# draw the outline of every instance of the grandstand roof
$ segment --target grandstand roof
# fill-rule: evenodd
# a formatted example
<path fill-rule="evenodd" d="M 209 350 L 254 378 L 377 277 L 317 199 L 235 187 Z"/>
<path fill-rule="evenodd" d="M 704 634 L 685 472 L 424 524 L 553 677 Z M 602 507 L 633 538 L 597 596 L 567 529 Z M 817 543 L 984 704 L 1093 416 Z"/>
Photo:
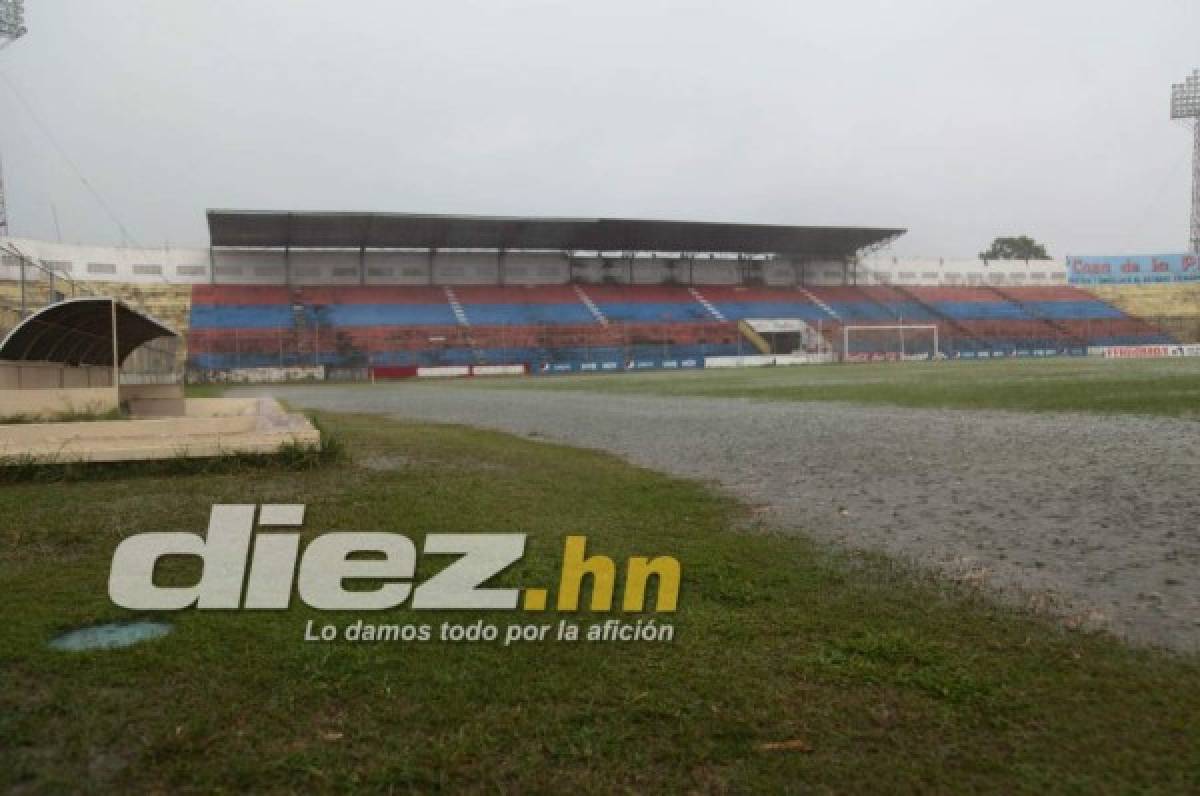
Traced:
<path fill-rule="evenodd" d="M 530 249 L 553 250 L 771 253 L 841 258 L 904 233 L 902 228 L 820 227 L 622 219 L 507 217 L 382 213 L 348 213 L 209 210 L 207 215 L 212 247 L 261 248 L 367 248 Z"/>
<path fill-rule="evenodd" d="M 89 297 L 69 299 L 48 306 L 24 319 L 12 329 L 0 344 L 0 360 L 52 362 L 73 365 L 94 365 L 111 367 L 113 363 L 113 305 L 116 305 L 116 330 L 119 361 L 123 362 L 133 350 L 153 339 L 178 336 L 176 332 L 157 320 L 130 307 L 122 302 L 110 298 Z"/>

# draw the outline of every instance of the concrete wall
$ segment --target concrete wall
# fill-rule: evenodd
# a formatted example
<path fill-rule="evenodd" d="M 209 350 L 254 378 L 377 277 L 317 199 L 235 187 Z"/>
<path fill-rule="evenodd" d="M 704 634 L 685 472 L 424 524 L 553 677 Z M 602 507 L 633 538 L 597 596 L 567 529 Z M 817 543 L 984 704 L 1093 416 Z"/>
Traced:
<path fill-rule="evenodd" d="M 630 282 L 628 259 L 618 252 L 588 252 L 569 259 L 564 252 L 507 252 L 501 262 L 497 252 L 453 251 L 406 251 L 308 250 L 231 251 L 192 247 L 131 248 L 64 244 L 28 239 L 4 238 L 24 254 L 77 280 L 145 284 L 216 282 L 226 284 L 283 284 L 289 270 L 294 284 L 392 284 L 396 285 L 561 284 L 573 279 L 584 282 Z M 1065 285 L 1068 273 L 1064 261 L 996 261 L 986 263 L 974 258 L 905 257 L 879 253 L 862 258 L 855 281 L 853 269 L 844 271 L 841 261 L 794 263 L 785 257 L 762 261 L 758 278 L 767 285 L 786 286 L 801 282 L 812 285 L 867 284 L 948 285 Z M 675 253 L 663 253 L 656 257 L 641 254 L 635 258 L 633 282 L 653 284 L 673 280 L 712 285 L 736 284 L 743 280 L 747 264 L 727 255 L 698 255 L 692 260 Z M 0 257 L 0 280 L 18 280 L 21 271 L 14 257 L 4 255 Z"/>
<path fill-rule="evenodd" d="M 18 238 L 0 238 L 0 242 L 10 244 L 23 254 L 41 262 L 45 266 L 74 279 L 86 281 L 161 284 L 165 281 L 172 283 L 193 283 L 209 281 L 209 249 L 202 247 L 165 247 L 142 248 L 82 245 Z M 8 259 L 9 255 L 0 255 L 0 279 L 19 279 L 19 265 Z"/>
<path fill-rule="evenodd" d="M 0 363 L 0 417 L 15 415 L 36 415 L 49 416 L 55 413 L 70 411 L 103 413 L 117 408 L 118 400 L 111 387 L 111 371 L 106 368 L 72 368 L 39 363 L 30 364 Z M 175 415 L 183 413 L 183 387 L 176 384 L 165 385 L 124 385 L 120 387 L 119 402 L 133 408 L 135 414 Z M 146 411 L 153 406 L 154 412 Z M 19 378 L 21 387 L 16 386 Z"/>
<path fill-rule="evenodd" d="M 942 285 L 1006 285 L 1010 286 L 1031 285 L 1061 285 L 1067 283 L 1067 269 L 1063 260 L 1030 261 L 984 261 L 973 258 L 902 257 L 886 255 L 877 255 L 864 259 L 858 266 L 858 284 Z"/>
<path fill-rule="evenodd" d="M 49 416 L 59 412 L 89 412 L 102 413 L 114 410 L 117 406 L 117 400 L 111 388 L 86 388 L 40 389 L 35 388 L 16 390 L 0 390 L 0 418 L 16 415 L 32 415 Z"/>
<path fill-rule="evenodd" d="M 216 281 L 227 284 L 285 284 L 285 259 L 282 252 L 269 251 L 255 252 L 222 252 L 213 252 L 212 260 Z M 200 282 L 210 281 L 207 277 Z"/>
<path fill-rule="evenodd" d="M 23 415 L 48 415 L 58 412 L 76 411 L 83 412 L 106 412 L 117 408 L 117 398 L 112 389 L 112 373 L 109 367 L 70 367 L 47 363 L 30 363 L 0 362 L 0 416 Z"/>
<path fill-rule="evenodd" d="M 63 388 L 112 387 L 112 368 L 91 366 L 73 367 L 49 363 L 0 361 L 0 390 Z"/>

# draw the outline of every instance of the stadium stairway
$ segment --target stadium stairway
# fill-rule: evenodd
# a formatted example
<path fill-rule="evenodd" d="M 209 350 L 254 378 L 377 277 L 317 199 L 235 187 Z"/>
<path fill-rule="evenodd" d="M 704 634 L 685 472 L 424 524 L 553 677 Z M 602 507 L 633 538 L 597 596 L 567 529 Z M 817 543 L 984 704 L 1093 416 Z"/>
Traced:
<path fill-rule="evenodd" d="M 1045 316 L 1039 316 L 1024 300 L 1038 294 L 1030 294 L 1030 290 L 1036 291 L 1038 288 L 1026 289 L 1021 296 L 994 286 L 988 286 L 984 288 L 995 295 L 1001 300 L 1009 302 L 1015 306 L 1026 316 L 1045 325 L 1049 336 L 1060 340 L 1069 345 L 1078 346 L 1086 345 L 1086 341 L 1073 330 L 1059 319 Z"/>
<path fill-rule="evenodd" d="M 581 285 L 575 283 L 574 289 L 581 302 L 585 305 L 592 314 L 596 321 L 603 325 L 607 326 L 609 322 L 607 318 Z"/>
<path fill-rule="evenodd" d="M 453 292 L 460 304 L 468 326 L 514 326 L 548 324 L 553 325 L 574 325 L 596 323 L 597 319 L 590 309 L 582 302 L 579 295 L 568 285 L 545 286 L 456 286 Z"/>
<path fill-rule="evenodd" d="M 728 320 L 696 287 L 692 286 L 687 289 L 690 294 L 711 315 L 713 319 L 719 322 L 725 322 Z"/>
<path fill-rule="evenodd" d="M 714 315 L 685 287 L 666 285 L 644 286 L 610 285 L 596 285 L 586 287 L 586 295 L 610 323 L 693 323 L 713 321 Z"/>
<path fill-rule="evenodd" d="M 698 291 L 701 297 L 724 319 L 734 322 L 747 319 L 792 318 L 803 320 L 812 324 L 820 323 L 827 326 L 837 319 L 824 309 L 807 292 L 791 288 L 781 288 L 738 286 L 706 286 Z"/>
<path fill-rule="evenodd" d="M 1172 342 L 1172 338 L 1161 329 L 1140 318 L 1129 315 L 1117 307 L 1079 288 L 1070 286 L 1046 286 L 1037 287 L 1009 288 L 1005 291 L 1017 297 L 1032 315 L 1064 328 L 1077 339 L 1092 345 L 1136 345 Z"/>
<path fill-rule="evenodd" d="M 892 291 L 899 299 L 899 303 L 910 310 L 907 318 L 935 322 L 940 326 L 939 333 L 947 342 L 946 348 L 950 349 L 952 353 L 963 353 L 968 351 L 993 353 L 995 346 L 978 332 L 984 330 L 974 330 L 934 301 L 935 297 L 928 294 L 924 297 L 917 294 L 916 290 L 892 284 L 883 289 Z M 953 333 L 947 335 L 946 331 Z"/>

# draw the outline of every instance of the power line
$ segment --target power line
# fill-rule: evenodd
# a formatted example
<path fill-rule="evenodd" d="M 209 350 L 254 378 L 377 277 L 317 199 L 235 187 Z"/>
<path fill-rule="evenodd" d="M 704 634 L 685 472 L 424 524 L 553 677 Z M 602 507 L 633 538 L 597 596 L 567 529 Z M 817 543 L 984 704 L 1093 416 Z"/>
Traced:
<path fill-rule="evenodd" d="M 54 135 L 47 124 L 43 121 L 16 85 L 4 72 L 0 70 L 0 78 L 13 94 L 40 131 L 46 138 L 85 188 L 93 197 L 119 230 L 124 241 L 140 248 L 140 245 L 105 199 L 86 177 L 79 166 L 70 156 Z"/>

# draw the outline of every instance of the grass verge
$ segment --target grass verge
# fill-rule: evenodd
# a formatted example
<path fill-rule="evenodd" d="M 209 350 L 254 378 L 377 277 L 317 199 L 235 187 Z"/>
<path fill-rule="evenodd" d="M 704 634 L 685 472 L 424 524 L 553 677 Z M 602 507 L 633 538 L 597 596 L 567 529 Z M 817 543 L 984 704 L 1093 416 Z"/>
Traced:
<path fill-rule="evenodd" d="M 1195 659 L 1127 648 L 1108 637 L 1069 632 L 912 572 L 882 557 L 842 554 L 755 527 L 743 508 L 696 485 L 638 469 L 609 456 L 469 429 L 403 424 L 374 417 L 324 415 L 323 423 L 343 441 L 345 455 L 327 467 L 235 473 L 195 473 L 70 484 L 23 484 L 0 488 L 0 580 L 5 631 L 0 636 L 0 787 L 54 791 L 396 791 L 773 792 L 788 791 L 1193 792 L 1200 787 L 1200 667 Z M 109 557 L 122 536 L 149 530 L 202 530 L 213 502 L 297 502 L 310 505 L 306 533 L 356 529 L 403 532 L 418 541 L 427 532 L 502 531 L 530 533 L 528 554 L 501 582 L 516 586 L 552 584 L 564 534 L 587 533 L 590 550 L 613 556 L 672 554 L 684 564 L 683 588 L 674 641 L 666 644 L 528 643 L 506 648 L 499 644 L 303 643 L 306 623 L 472 621 L 475 613 L 425 614 L 403 608 L 379 614 L 318 614 L 297 603 L 289 612 L 183 612 L 164 616 L 177 630 L 164 638 L 122 651 L 63 653 L 46 648 L 47 640 L 66 628 L 132 617 L 106 600 Z M 195 577 L 186 562 L 174 561 L 161 574 L 167 583 Z M 489 616 L 488 621 L 555 621 L 555 614 Z"/>

